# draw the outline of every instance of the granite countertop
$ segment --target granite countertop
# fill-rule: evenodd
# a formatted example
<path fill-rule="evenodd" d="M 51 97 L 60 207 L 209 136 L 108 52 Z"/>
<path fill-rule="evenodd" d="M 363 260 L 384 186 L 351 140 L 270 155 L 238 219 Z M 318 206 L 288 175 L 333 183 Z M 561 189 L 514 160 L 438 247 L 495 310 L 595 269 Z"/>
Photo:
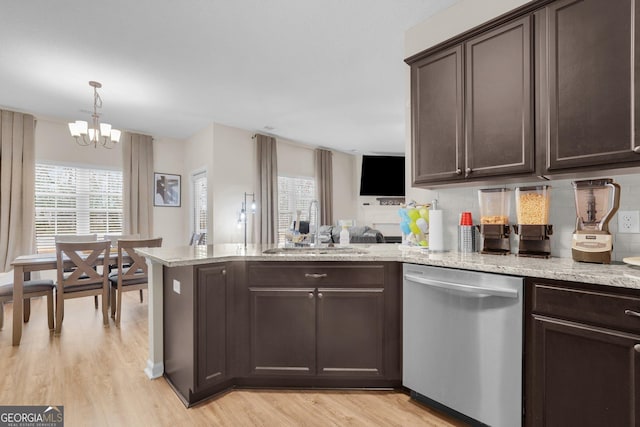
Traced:
<path fill-rule="evenodd" d="M 640 268 L 624 264 L 613 264 L 609 265 L 580 263 L 568 258 L 555 258 L 543 259 L 520 257 L 513 255 L 484 255 L 477 253 L 468 254 L 455 252 L 429 253 L 418 248 L 405 247 L 397 244 L 359 244 L 349 245 L 358 253 L 350 253 L 325 251 L 297 253 L 263 254 L 264 250 L 275 248 L 275 245 L 249 245 L 246 249 L 237 244 L 221 244 L 217 245 L 146 248 L 137 251 L 152 261 L 171 267 L 206 264 L 218 262 L 245 260 L 260 261 L 392 261 L 470 270 L 526 277 L 533 277 L 640 289 Z"/>

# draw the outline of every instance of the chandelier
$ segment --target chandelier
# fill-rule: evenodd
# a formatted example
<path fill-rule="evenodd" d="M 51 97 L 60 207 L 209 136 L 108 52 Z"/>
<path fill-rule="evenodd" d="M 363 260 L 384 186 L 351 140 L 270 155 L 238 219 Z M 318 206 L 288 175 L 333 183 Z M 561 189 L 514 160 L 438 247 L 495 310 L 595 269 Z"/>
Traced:
<path fill-rule="evenodd" d="M 103 87 L 101 83 L 94 81 L 89 81 L 89 85 L 94 88 L 94 102 L 92 118 L 90 124 L 86 121 L 78 120 L 68 124 L 71 135 L 74 137 L 78 145 L 85 146 L 93 145 L 96 149 L 98 144 L 106 148 L 110 149 L 114 147 L 117 142 L 119 142 L 121 131 L 116 129 L 112 129 L 111 125 L 106 123 L 100 123 L 100 115 L 97 111 L 98 108 L 102 108 L 102 100 L 96 89 Z"/>

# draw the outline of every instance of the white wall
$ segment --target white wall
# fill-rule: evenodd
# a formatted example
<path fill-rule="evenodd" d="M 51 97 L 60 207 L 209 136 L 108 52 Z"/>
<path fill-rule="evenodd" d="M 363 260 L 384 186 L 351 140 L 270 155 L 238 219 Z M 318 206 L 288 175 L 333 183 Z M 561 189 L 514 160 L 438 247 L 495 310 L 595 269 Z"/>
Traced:
<path fill-rule="evenodd" d="M 256 157 L 253 136 L 252 132 L 236 128 L 214 124 L 214 167 L 212 175 L 213 205 L 213 229 L 214 243 L 241 243 L 244 239 L 244 228 L 237 228 L 237 220 L 244 198 L 244 193 L 255 193 L 255 183 Z M 253 222 L 255 217 L 249 213 L 247 217 L 247 239 L 248 243 L 254 242 Z M 252 197 L 247 196 L 247 208 L 250 209 Z"/>
<path fill-rule="evenodd" d="M 305 146 L 283 138 L 276 138 L 277 142 L 277 148 L 278 170 L 279 175 L 295 177 L 309 177 L 313 178 L 315 174 L 315 162 L 314 151 L 315 147 Z"/>
<path fill-rule="evenodd" d="M 120 144 L 116 144 L 113 149 L 106 149 L 102 147 L 95 148 L 91 146 L 82 147 L 78 145 L 70 134 L 66 123 L 55 119 L 38 117 L 35 132 L 35 152 L 36 162 L 42 161 L 60 163 L 72 165 L 91 165 L 99 168 L 116 169 L 122 169 L 122 152 Z"/>
<path fill-rule="evenodd" d="M 406 31 L 405 36 L 405 57 L 411 56 L 457 35 L 518 7 L 530 2 L 531 0 L 462 0 L 450 7 L 435 14 Z"/>
<path fill-rule="evenodd" d="M 154 207 L 154 235 L 163 237 L 165 246 L 177 246 L 187 244 L 193 227 L 191 215 L 192 195 L 191 174 L 197 171 L 207 170 L 209 216 L 208 221 L 209 243 L 242 243 L 244 230 L 237 228 L 237 216 L 241 208 L 244 193 L 255 193 L 255 141 L 253 132 L 213 123 L 184 141 L 160 137 L 154 137 L 154 171 L 182 175 L 182 198 L 180 207 Z M 36 160 L 118 169 L 122 169 L 122 153 L 120 144 L 111 150 L 78 146 L 68 132 L 67 124 L 55 119 L 39 118 L 36 130 Z M 334 218 L 357 218 L 357 195 L 359 182 L 354 171 L 356 164 L 356 156 L 334 151 Z M 278 142 L 278 166 L 280 174 L 292 176 L 314 176 L 314 147 L 305 146 L 283 138 L 276 138 Z M 248 215 L 248 242 L 253 242 L 253 217 Z"/>
<path fill-rule="evenodd" d="M 359 174 L 356 176 L 357 162 L 357 156 L 336 151 L 333 151 L 333 182 L 334 192 L 333 199 L 333 206 L 334 222 L 343 219 L 358 219 Z"/>
<path fill-rule="evenodd" d="M 193 190 L 191 181 L 191 177 L 194 172 L 205 170 L 207 174 L 207 197 L 208 207 L 207 230 L 212 230 L 213 228 L 214 215 L 212 214 L 214 201 L 213 192 L 213 179 L 212 175 L 214 168 L 213 145 L 213 124 L 211 124 L 190 137 L 186 140 L 183 148 L 184 152 L 183 166 L 184 170 L 183 183 L 183 201 L 182 205 L 183 215 L 183 222 L 175 225 L 181 227 L 183 237 L 181 245 L 187 245 L 193 229 L 193 220 L 191 217 L 191 207 L 193 203 Z M 207 237 L 208 243 L 212 243 L 212 233 L 209 231 Z"/>
<path fill-rule="evenodd" d="M 255 182 L 256 161 L 254 132 L 213 123 L 186 141 L 184 167 L 185 178 L 187 182 L 194 171 L 207 169 L 209 205 L 209 243 L 243 243 L 244 228 L 237 228 L 237 220 L 245 193 L 256 193 Z M 334 214 L 342 218 L 356 218 L 355 195 L 357 191 L 353 171 L 355 163 L 354 156 L 343 153 L 334 152 Z M 314 147 L 307 146 L 282 138 L 277 138 L 278 168 L 279 174 L 290 176 L 306 176 L 313 177 L 315 172 Z M 189 235 L 191 228 L 190 208 L 192 195 L 189 189 L 183 200 L 184 211 L 185 236 Z M 248 244 L 254 242 L 254 216 L 248 214 L 247 233 Z M 247 205 L 251 204 L 251 196 L 248 196 Z M 186 188 L 183 183 L 183 195 Z"/>
<path fill-rule="evenodd" d="M 492 0 L 488 1 L 464 0 L 431 17 L 405 32 L 405 55 L 410 56 L 526 3 L 521 0 Z M 439 207 L 445 211 L 445 248 L 449 250 L 457 250 L 457 227 L 459 215 L 462 211 L 471 211 L 475 221 L 479 219 L 479 206 L 477 190 L 488 186 L 478 186 L 471 183 L 463 188 L 426 190 L 411 187 L 410 73 L 407 66 L 405 91 L 406 95 L 405 111 L 406 109 L 406 136 L 405 140 L 407 201 L 414 200 L 421 203 L 427 203 L 434 199 L 439 200 Z M 551 240 L 553 256 L 571 257 L 571 236 L 574 229 L 576 216 L 573 191 L 570 180 L 537 181 L 533 179 L 519 183 L 511 183 L 505 187 L 513 189 L 519 186 L 545 183 L 552 186 L 550 220 L 554 228 Z M 610 177 L 621 185 L 620 210 L 640 210 L 640 175 L 636 173 L 625 175 L 611 175 L 604 173 L 594 172 L 591 178 Z M 614 245 L 613 258 L 618 261 L 627 256 L 637 256 L 640 252 L 640 234 L 617 234 L 617 214 L 610 223 L 610 230 L 614 236 Z M 511 223 L 516 223 L 515 202 L 512 204 Z M 517 242 L 512 234 L 511 249 L 515 253 Z"/>
<path fill-rule="evenodd" d="M 110 149 L 78 146 L 68 130 L 67 123 L 55 119 L 38 117 L 35 135 L 35 148 L 36 162 L 52 162 L 73 165 L 122 170 L 122 154 L 121 143 Z M 154 236 L 163 237 L 163 246 L 174 246 L 184 241 L 182 226 L 185 221 L 185 213 L 183 208 L 154 207 Z M 154 138 L 154 171 L 183 175 L 184 142 L 168 138 Z M 183 177 L 182 188 L 183 196 L 182 203 L 184 207 L 185 199 L 185 182 Z"/>
<path fill-rule="evenodd" d="M 163 237 L 163 246 L 168 247 L 183 245 L 187 243 L 183 225 L 187 220 L 187 213 L 186 204 L 189 200 L 187 196 L 189 192 L 189 180 L 184 171 L 184 148 L 185 144 L 184 141 L 160 137 L 153 140 L 154 147 L 154 172 L 158 172 L 181 175 L 181 207 L 153 207 L 154 224 L 153 228 L 155 236 Z"/>

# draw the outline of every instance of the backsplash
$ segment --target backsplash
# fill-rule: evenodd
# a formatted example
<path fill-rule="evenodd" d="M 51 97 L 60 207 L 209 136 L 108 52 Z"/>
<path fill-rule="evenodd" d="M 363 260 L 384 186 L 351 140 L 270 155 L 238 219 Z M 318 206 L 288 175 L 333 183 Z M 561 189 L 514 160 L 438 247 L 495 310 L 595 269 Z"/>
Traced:
<path fill-rule="evenodd" d="M 462 211 L 471 211 L 473 216 L 474 224 L 479 224 L 479 211 L 478 190 L 482 188 L 503 187 L 514 189 L 521 186 L 546 184 L 551 186 L 551 207 L 549 215 L 550 222 L 553 226 L 553 234 L 551 238 L 552 256 L 559 257 L 571 257 L 571 242 L 576 220 L 574 191 L 571 183 L 572 179 L 547 181 L 528 181 L 517 184 L 482 186 L 448 189 L 438 189 L 420 192 L 420 202 L 428 202 L 437 197 L 439 204 L 439 208 L 444 210 L 445 248 L 449 250 L 457 250 L 457 237 L 459 216 Z M 619 210 L 640 210 L 640 174 L 631 174 L 629 175 L 595 175 L 589 178 L 613 178 L 621 187 L 620 203 Z M 613 260 L 620 261 L 627 256 L 640 256 L 640 233 L 618 233 L 617 213 L 609 223 L 609 228 L 614 237 Z M 514 192 L 510 215 L 510 224 L 517 224 Z M 517 252 L 517 238 L 512 232 L 511 237 L 511 244 L 512 252 Z M 407 197 L 408 202 L 412 197 Z"/>

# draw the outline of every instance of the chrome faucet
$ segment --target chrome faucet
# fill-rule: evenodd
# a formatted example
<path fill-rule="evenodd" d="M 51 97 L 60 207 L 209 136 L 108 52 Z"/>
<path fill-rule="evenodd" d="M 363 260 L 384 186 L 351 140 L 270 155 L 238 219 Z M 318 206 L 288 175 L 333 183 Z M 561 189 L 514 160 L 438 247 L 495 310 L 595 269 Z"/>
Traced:
<path fill-rule="evenodd" d="M 310 202 L 308 215 L 309 221 L 309 227 L 311 227 L 311 216 L 312 208 L 315 204 L 315 210 L 316 226 L 313 241 L 313 246 L 319 246 L 320 240 L 320 231 L 319 233 L 320 228 L 319 219 L 320 221 L 319 214 L 319 201 L 314 199 Z"/>

